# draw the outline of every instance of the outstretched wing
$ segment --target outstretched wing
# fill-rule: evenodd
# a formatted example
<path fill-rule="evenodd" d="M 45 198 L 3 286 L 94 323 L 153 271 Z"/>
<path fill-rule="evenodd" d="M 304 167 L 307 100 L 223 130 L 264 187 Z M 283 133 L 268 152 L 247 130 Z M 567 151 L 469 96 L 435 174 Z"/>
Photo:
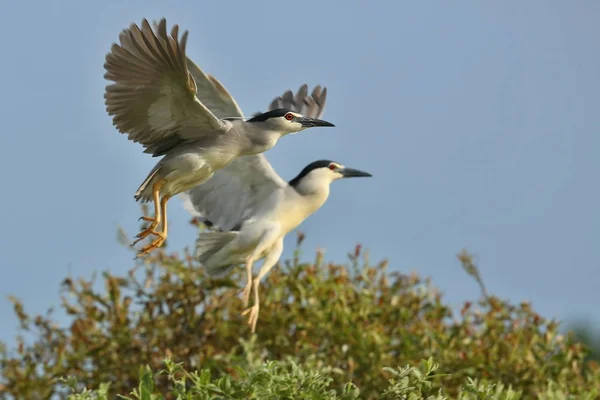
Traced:
<path fill-rule="evenodd" d="M 251 216 L 258 205 L 260 205 L 263 199 L 278 188 L 285 187 L 288 183 L 282 179 L 272 167 L 266 158 L 262 154 L 238 157 L 227 166 L 217 171 L 211 179 L 204 183 L 181 194 L 184 202 L 184 207 L 192 214 L 215 229 L 226 231 L 238 229 L 242 222 Z"/>
<path fill-rule="evenodd" d="M 197 87 L 196 97 L 211 110 L 216 117 L 220 119 L 231 117 L 243 117 L 243 113 L 234 99 L 220 82 L 213 76 L 209 74 L 205 74 L 193 61 L 188 58 L 188 68 L 196 83 Z"/>
<path fill-rule="evenodd" d="M 215 229 L 226 231 L 239 229 L 242 223 L 253 215 L 265 198 L 276 189 L 288 186 L 287 182 L 280 177 L 270 164 L 264 154 L 260 154 L 238 157 L 225 167 L 216 171 L 210 180 L 181 194 L 184 202 L 184 206 L 190 213 Z M 290 89 L 272 101 L 269 110 L 284 107 L 314 118 L 319 118 L 323 112 L 327 91 L 317 86 L 309 97 L 307 85 L 302 85 L 294 97 Z"/>
<path fill-rule="evenodd" d="M 226 125 L 196 96 L 198 91 L 195 80 L 195 74 L 197 67 L 189 66 L 185 51 L 188 32 L 184 32 L 179 40 L 178 35 L 178 26 L 174 25 L 169 36 L 166 30 L 166 20 L 161 19 L 154 32 L 145 18 L 139 28 L 135 23 L 119 35 L 120 45 L 114 43 L 106 57 L 105 67 L 106 71 L 105 78 L 116 83 L 107 85 L 104 98 L 108 113 L 113 117 L 113 122 L 120 132 L 127 133 L 130 140 L 140 143 L 146 148 L 145 152 L 158 156 L 164 154 L 171 148 L 184 141 L 210 134 L 219 134 L 225 131 Z"/>
<path fill-rule="evenodd" d="M 286 108 L 301 114 L 307 117 L 316 118 L 321 118 L 326 102 L 327 92 L 327 88 L 319 85 L 315 87 L 310 95 L 308 95 L 308 86 L 304 83 L 295 94 L 290 90 L 288 90 L 281 95 L 273 99 L 268 109 L 268 111 L 280 108 Z M 260 112 L 255 114 L 256 115 L 260 114 Z"/>
<path fill-rule="evenodd" d="M 243 113 L 235 100 L 221 83 L 212 74 L 207 74 L 196 64 L 186 55 L 187 67 L 196 84 L 196 98 L 203 104 L 219 119 L 231 117 L 243 117 Z M 154 30 L 159 30 L 161 22 L 153 21 Z"/>

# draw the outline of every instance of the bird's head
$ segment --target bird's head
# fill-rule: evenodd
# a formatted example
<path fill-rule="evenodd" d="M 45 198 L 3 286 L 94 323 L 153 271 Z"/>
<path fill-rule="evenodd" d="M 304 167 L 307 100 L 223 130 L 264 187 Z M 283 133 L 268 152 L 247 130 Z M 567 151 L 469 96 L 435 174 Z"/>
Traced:
<path fill-rule="evenodd" d="M 327 185 L 336 180 L 344 178 L 361 177 L 369 177 L 373 176 L 369 173 L 355 169 L 346 167 L 343 165 L 330 160 L 318 160 L 306 166 L 289 184 L 294 187 L 320 185 L 327 184 Z"/>
<path fill-rule="evenodd" d="M 324 127 L 332 127 L 336 125 L 320 119 L 305 117 L 298 113 L 287 109 L 281 108 L 262 113 L 256 114 L 250 119 L 246 121 L 247 123 L 260 124 L 266 130 L 270 130 L 279 132 L 283 135 L 296 133 L 308 128 L 321 126 Z"/>

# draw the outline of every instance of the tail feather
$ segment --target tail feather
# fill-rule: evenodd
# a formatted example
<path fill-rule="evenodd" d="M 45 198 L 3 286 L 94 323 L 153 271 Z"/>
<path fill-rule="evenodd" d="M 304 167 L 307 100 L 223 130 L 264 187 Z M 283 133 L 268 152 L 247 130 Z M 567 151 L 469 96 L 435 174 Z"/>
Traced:
<path fill-rule="evenodd" d="M 151 200 L 151 196 L 147 195 L 144 195 L 143 193 L 159 170 L 159 168 L 157 164 L 150 172 L 146 178 L 139 187 L 134 195 L 134 198 L 136 202 L 140 200 L 141 198 L 142 202 L 149 202 L 147 201 Z"/>
<path fill-rule="evenodd" d="M 238 234 L 238 232 L 203 232 L 198 238 L 196 242 L 195 255 L 200 263 L 202 263 L 207 273 L 211 276 L 221 276 L 226 274 L 233 266 L 230 260 L 224 260 L 216 258 L 211 260 L 211 258 L 233 240 Z"/>
<path fill-rule="evenodd" d="M 206 268 L 207 273 L 213 278 L 221 278 L 228 274 L 232 269 L 234 266 L 234 264 L 227 264 L 229 265 L 224 265 L 216 267 L 210 268 Z"/>

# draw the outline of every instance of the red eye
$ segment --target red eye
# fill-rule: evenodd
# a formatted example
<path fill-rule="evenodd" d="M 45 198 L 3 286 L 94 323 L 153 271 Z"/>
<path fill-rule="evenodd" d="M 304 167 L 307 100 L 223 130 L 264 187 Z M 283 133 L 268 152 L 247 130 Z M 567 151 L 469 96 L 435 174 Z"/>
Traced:
<path fill-rule="evenodd" d="M 293 114 L 289 113 L 288 112 L 285 116 L 286 120 L 291 121 L 292 121 L 294 117 Z"/>
<path fill-rule="evenodd" d="M 330 164 L 329 167 L 329 169 L 333 171 L 334 169 L 335 171 L 336 167 L 334 164 Z"/>

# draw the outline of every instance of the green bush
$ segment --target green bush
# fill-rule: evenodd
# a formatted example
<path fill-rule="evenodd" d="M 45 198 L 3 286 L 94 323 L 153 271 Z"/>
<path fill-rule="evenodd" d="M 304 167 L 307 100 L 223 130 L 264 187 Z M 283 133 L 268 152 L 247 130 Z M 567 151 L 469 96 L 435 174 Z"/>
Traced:
<path fill-rule="evenodd" d="M 171 388 L 168 394 L 158 392 L 155 383 L 156 376 L 148 366 L 140 368 L 139 386 L 131 391 L 130 396 L 118 396 L 125 400 L 161 400 L 169 397 L 184 400 L 248 399 L 273 400 L 285 399 L 294 400 L 353 400 L 361 398 L 361 390 L 349 381 L 339 392 L 330 387 L 333 379 L 326 373 L 321 373 L 314 370 L 305 371 L 294 363 L 268 362 L 251 371 L 241 369 L 237 371 L 238 380 L 226 375 L 218 379 L 212 379 L 208 369 L 198 373 L 189 373 L 179 366 L 166 359 L 166 368 L 156 375 L 167 375 Z M 415 400 L 419 399 L 440 400 L 449 399 L 441 388 L 436 388 L 433 381 L 437 376 L 436 371 L 439 367 L 431 359 L 423 361 L 419 367 L 407 366 L 403 368 L 386 369 L 392 376 L 386 388 L 382 390 L 380 398 L 384 400 Z M 523 398 L 522 393 L 500 383 L 496 384 L 478 381 L 468 378 L 460 389 L 457 399 L 462 400 L 518 400 Z M 590 393 L 579 396 L 570 396 L 551 381 L 544 392 L 540 393 L 539 398 L 548 400 L 571 399 L 595 399 L 598 393 Z M 108 400 L 108 384 L 102 384 L 100 388 L 92 391 L 84 389 L 78 394 L 69 395 L 69 400 Z M 66 381 L 67 386 L 75 388 L 78 383 L 74 380 Z"/>
<path fill-rule="evenodd" d="M 586 351 L 571 335 L 560 335 L 557 323 L 537 315 L 527 303 L 513 304 L 487 294 L 469 254 L 461 252 L 459 259 L 466 271 L 481 283 L 482 299 L 466 303 L 456 316 L 429 281 L 414 274 L 388 273 L 386 261 L 373 265 L 358 245 L 346 265 L 324 263 L 320 253 L 313 262 L 300 262 L 298 253 L 266 277 L 261 294 L 261 311 L 256 335 L 251 334 L 241 313 L 240 289 L 245 282 L 241 268 L 223 279 L 210 280 L 187 252 L 169 254 L 163 249 L 136 264 L 125 277 L 103 272 L 103 290 L 95 280 L 65 278 L 62 290 L 62 309 L 72 318 L 69 326 L 56 326 L 52 314 L 30 316 L 20 301 L 12 299 L 22 332 L 13 350 L 0 345 L 0 397 L 30 399 L 69 398 L 62 379 L 67 377 L 75 392 L 88 388 L 103 389 L 70 398 L 115 398 L 116 393 L 134 398 L 130 391 L 150 385 L 167 399 L 240 398 L 357 398 L 365 399 L 462 398 L 525 398 L 561 399 L 576 396 L 599 397 L 600 371 L 595 363 L 585 361 Z M 149 374 L 163 368 L 165 358 L 179 365 L 176 373 L 172 363 L 165 373 Z M 423 363 L 431 358 L 440 366 L 434 373 Z M 225 395 L 212 392 L 223 385 L 233 391 Z M 141 385 L 138 376 L 140 366 L 146 366 Z M 202 371 L 197 377 L 182 371 Z M 388 369 L 400 365 L 420 368 Z M 163 398 L 146 395 L 138 394 L 144 399 Z"/>

